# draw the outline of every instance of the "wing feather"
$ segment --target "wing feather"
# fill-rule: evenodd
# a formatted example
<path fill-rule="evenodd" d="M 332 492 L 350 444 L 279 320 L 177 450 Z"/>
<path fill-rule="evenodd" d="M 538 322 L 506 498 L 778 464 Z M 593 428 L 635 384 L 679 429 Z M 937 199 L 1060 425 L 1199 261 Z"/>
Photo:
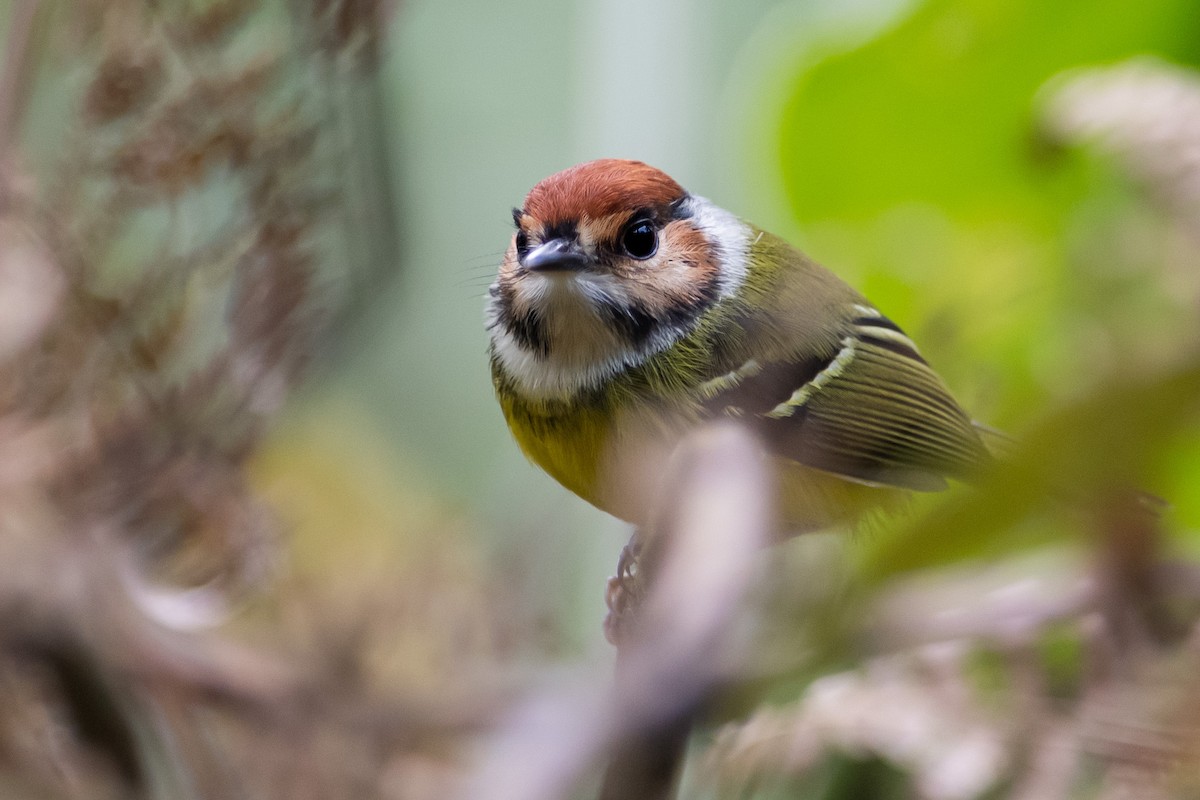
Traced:
<path fill-rule="evenodd" d="M 751 362 L 751 366 L 733 371 L 711 384 L 701 403 L 709 413 L 723 413 L 753 419 L 772 450 L 780 457 L 857 481 L 920 490 L 944 489 L 946 477 L 968 478 L 991 459 L 971 421 L 901 329 L 874 309 L 857 305 L 858 317 L 853 317 L 836 354 Z"/>

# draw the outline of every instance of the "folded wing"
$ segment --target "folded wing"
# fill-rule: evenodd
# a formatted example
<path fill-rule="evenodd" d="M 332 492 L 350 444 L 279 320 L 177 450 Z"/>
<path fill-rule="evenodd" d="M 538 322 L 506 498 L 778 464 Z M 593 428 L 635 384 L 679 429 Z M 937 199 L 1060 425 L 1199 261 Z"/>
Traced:
<path fill-rule="evenodd" d="M 748 360 L 732 372 L 709 381 L 701 388 L 702 404 L 708 413 L 733 415 L 752 421 L 773 451 L 781 457 L 856 481 L 926 491 L 945 488 L 945 478 L 968 478 L 991 459 L 969 417 L 956 403 L 941 378 L 931 369 L 901 329 L 873 308 L 858 305 L 837 351 L 830 356 L 784 358 L 767 361 Z"/>

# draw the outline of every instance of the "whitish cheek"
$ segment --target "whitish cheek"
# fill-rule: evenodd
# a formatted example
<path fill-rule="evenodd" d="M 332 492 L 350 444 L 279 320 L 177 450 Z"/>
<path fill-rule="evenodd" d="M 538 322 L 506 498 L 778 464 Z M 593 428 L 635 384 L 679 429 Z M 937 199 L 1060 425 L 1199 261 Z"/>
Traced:
<path fill-rule="evenodd" d="M 655 260 L 635 283 L 634 296 L 644 304 L 656 309 L 676 303 L 688 302 L 694 293 L 695 287 L 708 280 L 710 268 L 704 261 L 706 252 L 686 252 L 668 259 Z M 670 242 L 665 242 L 668 248 L 672 246 Z M 674 248 L 677 254 L 681 248 Z"/>

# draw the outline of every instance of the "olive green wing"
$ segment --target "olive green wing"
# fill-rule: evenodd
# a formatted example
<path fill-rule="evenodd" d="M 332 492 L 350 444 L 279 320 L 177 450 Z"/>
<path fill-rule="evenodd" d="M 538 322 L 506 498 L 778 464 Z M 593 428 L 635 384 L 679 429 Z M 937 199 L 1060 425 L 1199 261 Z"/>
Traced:
<path fill-rule="evenodd" d="M 773 452 L 782 457 L 856 481 L 926 491 L 945 488 L 945 477 L 967 479 L 991 459 L 971 421 L 901 329 L 873 308 L 856 306 L 835 352 L 765 361 L 747 360 L 736 369 L 701 386 L 702 405 L 708 413 L 732 415 L 752 421 Z"/>

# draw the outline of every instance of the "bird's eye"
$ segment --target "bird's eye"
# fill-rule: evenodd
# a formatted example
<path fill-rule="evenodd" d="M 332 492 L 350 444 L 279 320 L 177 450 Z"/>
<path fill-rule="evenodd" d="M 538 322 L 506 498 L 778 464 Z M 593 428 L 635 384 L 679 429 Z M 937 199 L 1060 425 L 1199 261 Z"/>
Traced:
<path fill-rule="evenodd" d="M 644 219 L 639 219 L 628 225 L 622 235 L 622 245 L 628 255 L 640 260 L 648 259 L 655 254 L 657 247 L 657 235 L 654 227 L 650 220 Z"/>
<path fill-rule="evenodd" d="M 528 237 L 524 230 L 516 232 L 515 243 L 519 255 L 523 256 L 528 248 Z"/>

